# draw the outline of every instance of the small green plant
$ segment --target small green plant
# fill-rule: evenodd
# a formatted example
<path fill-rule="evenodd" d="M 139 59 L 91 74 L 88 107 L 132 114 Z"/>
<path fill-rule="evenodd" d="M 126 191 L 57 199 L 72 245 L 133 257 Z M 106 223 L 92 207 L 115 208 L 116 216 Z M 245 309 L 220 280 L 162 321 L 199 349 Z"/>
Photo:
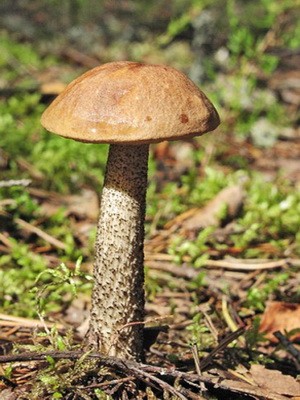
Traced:
<path fill-rule="evenodd" d="M 7 220 L 9 219 L 9 215 L 14 215 L 15 218 L 27 218 L 28 216 L 32 217 L 30 218 L 38 216 L 39 212 L 39 206 L 37 202 L 33 199 L 25 188 L 16 186 L 17 187 L 13 187 L 5 189 L 0 189 L 0 194 L 3 199 L 7 198 L 9 200 L 3 208 L 4 213 L 5 211 L 5 216 L 7 216 Z"/>
<path fill-rule="evenodd" d="M 1 79 L 5 80 L 8 82 L 12 81 L 16 79 L 20 80 L 20 77 L 23 77 L 20 86 L 24 88 L 31 88 L 36 87 L 36 82 L 31 78 L 33 71 L 55 65 L 57 63 L 57 59 L 51 55 L 41 58 L 33 45 L 28 42 L 24 43 L 13 40 L 11 36 L 2 30 L 0 33 L 0 68 L 2 72 Z"/>
<path fill-rule="evenodd" d="M 180 9 L 180 15 L 172 19 L 168 25 L 166 32 L 159 37 L 158 41 L 160 45 L 165 46 L 171 42 L 174 38 L 185 30 L 192 21 L 210 2 L 206 0 L 191 0 L 185 6 L 181 11 Z"/>
<path fill-rule="evenodd" d="M 87 353 L 76 361 L 62 360 L 55 361 L 52 357 L 47 357 L 48 367 L 40 371 L 36 377 L 34 386 L 32 388 L 30 395 L 30 400 L 38 400 L 41 398 L 48 398 L 55 399 L 66 398 L 66 396 L 77 396 L 86 395 L 87 390 L 81 390 L 80 386 L 82 386 L 91 379 L 95 378 L 103 373 L 105 374 L 105 369 L 103 370 L 98 366 L 96 361 L 87 359 Z M 92 396 L 93 389 L 90 390 Z"/>
<path fill-rule="evenodd" d="M 274 295 L 280 287 L 282 285 L 287 281 L 290 276 L 288 272 L 283 272 L 285 273 L 280 273 L 275 275 L 271 278 L 267 280 L 265 284 L 261 285 L 258 287 L 254 287 L 250 288 L 247 294 L 247 298 L 246 305 L 256 310 L 263 311 L 266 305 L 266 303 L 270 295 Z"/>
<path fill-rule="evenodd" d="M 81 272 L 81 266 L 82 258 L 80 257 L 77 261 L 74 269 L 70 269 L 62 262 L 57 269 L 50 269 L 48 268 L 40 273 L 35 280 L 36 286 L 32 290 L 36 296 L 36 307 L 38 314 L 42 319 L 45 316 L 46 312 L 51 306 L 51 302 L 53 302 L 52 308 L 58 303 L 59 299 L 64 298 L 64 304 L 66 301 L 70 302 L 77 294 L 78 287 L 82 290 L 90 289 L 91 285 L 92 277 L 85 273 Z M 42 282 L 41 286 L 38 285 Z"/>
<path fill-rule="evenodd" d="M 62 139 L 48 133 L 42 129 L 39 120 L 44 108 L 40 101 L 40 94 L 25 94 L 13 96 L 7 101 L 0 100 L 0 147 L 7 155 L 9 162 L 9 172 L 6 172 L 5 179 L 18 177 L 32 177 L 20 168 L 20 161 L 25 160 L 27 164 L 34 166 L 34 177 L 43 183 L 44 188 L 68 192 L 73 191 L 85 184 L 94 184 L 102 181 L 107 149 L 107 145 L 91 146 L 73 141 L 66 141 L 62 146 Z"/>
<path fill-rule="evenodd" d="M 182 238 L 178 236 L 174 238 L 168 250 L 169 254 L 174 255 L 174 262 L 180 264 L 185 261 L 194 264 L 195 268 L 199 268 L 204 265 L 208 258 L 209 258 L 206 252 L 208 248 L 207 242 L 208 242 L 210 236 L 215 229 L 214 227 L 208 227 L 199 232 L 198 237 L 194 240 L 187 240 Z"/>
<path fill-rule="evenodd" d="M 35 305 L 35 295 L 29 290 L 34 286 L 34 282 L 37 274 L 46 268 L 46 263 L 43 257 L 37 254 L 31 252 L 27 245 L 19 243 L 14 239 L 10 239 L 11 247 L 11 253 L 0 256 L 0 279 L 1 283 L 0 288 L 0 308 L 6 311 L 4 312 L 32 318 L 36 316 Z"/>
<path fill-rule="evenodd" d="M 204 324 L 203 319 L 203 315 L 200 313 L 198 313 L 193 316 L 192 323 L 187 328 L 190 334 L 190 345 L 196 345 L 198 350 L 201 351 L 209 347 L 214 344 L 214 341 L 210 332 L 206 325 Z"/>
<path fill-rule="evenodd" d="M 246 331 L 244 335 L 245 339 L 245 343 L 248 350 L 248 351 L 252 351 L 256 349 L 259 343 L 260 343 L 266 340 L 263 333 L 259 332 L 260 324 L 260 318 L 256 317 L 252 319 L 252 324 L 251 328 Z"/>
<path fill-rule="evenodd" d="M 248 257 L 253 257 L 258 255 L 259 250 L 251 249 L 251 244 L 256 245 L 263 243 L 268 243 L 278 249 L 278 254 L 288 246 L 294 247 L 297 254 L 297 247 L 299 250 L 298 239 L 300 194 L 291 187 L 288 182 L 282 181 L 278 181 L 277 186 L 272 183 L 266 183 L 259 175 L 253 175 L 247 186 L 247 199 L 242 216 L 237 220 L 237 228 L 243 231 L 243 234 L 232 235 L 231 237 L 236 247 L 245 248 L 245 255 Z M 264 255 L 261 250 L 260 255 Z"/>
<path fill-rule="evenodd" d="M 91 279 L 88 274 L 85 274 L 79 271 L 80 263 L 78 260 L 74 271 L 66 267 L 63 263 L 55 270 L 48 267 L 45 259 L 41 255 L 31 252 L 27 244 L 21 244 L 10 238 L 11 248 L 10 254 L 0 256 L 0 279 L 1 283 L 0 288 L 0 307 L 7 313 L 11 313 L 26 317 L 35 318 L 37 315 L 37 310 L 47 313 L 57 311 L 61 308 L 62 303 L 70 302 L 74 296 L 78 286 L 82 292 L 91 290 Z"/>

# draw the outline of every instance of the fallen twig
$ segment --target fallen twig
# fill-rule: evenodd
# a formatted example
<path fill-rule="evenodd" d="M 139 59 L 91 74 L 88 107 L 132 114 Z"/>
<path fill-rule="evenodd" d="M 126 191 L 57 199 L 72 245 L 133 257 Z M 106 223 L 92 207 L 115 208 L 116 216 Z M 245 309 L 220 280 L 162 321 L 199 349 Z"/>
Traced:
<path fill-rule="evenodd" d="M 287 258 L 285 259 L 270 261 L 267 260 L 263 261 L 255 262 L 255 260 L 239 260 L 235 259 L 225 260 L 207 260 L 203 266 L 207 268 L 222 268 L 231 270 L 250 271 L 266 270 L 270 269 L 283 268 L 289 266 L 289 265 L 296 266 L 300 265 L 300 260 Z M 189 279 L 199 276 L 199 271 L 192 267 L 185 264 L 183 268 L 174 264 L 170 262 L 149 260 L 149 262 L 146 257 L 146 265 L 152 269 L 165 271 L 177 276 Z"/>
<path fill-rule="evenodd" d="M 262 270 L 280 268 L 288 266 L 288 264 L 293 263 L 293 260 L 289 259 L 285 259 L 273 261 L 254 262 L 256 260 L 241 260 L 231 259 L 229 260 L 208 260 L 205 266 L 208 267 L 217 267 L 229 269 L 234 270 L 253 271 L 258 270 Z"/>
<path fill-rule="evenodd" d="M 288 352 L 300 363 L 300 352 L 291 342 L 288 338 L 279 331 L 277 331 L 272 334 L 278 339 L 278 340 L 283 347 Z"/>
<path fill-rule="evenodd" d="M 146 260 L 146 264 L 150 269 L 167 272 L 177 277 L 179 277 L 187 279 L 192 279 L 198 276 L 199 275 L 199 271 L 194 268 L 190 267 L 189 267 L 185 265 L 184 268 L 168 262 L 159 262 L 153 261 L 147 262 Z"/>
<path fill-rule="evenodd" d="M 143 375 L 151 381 L 153 381 L 159 385 L 163 390 L 173 394 L 174 395 L 183 400 L 188 400 L 185 396 L 181 394 L 179 390 L 176 389 L 168 383 L 158 378 L 154 375 L 145 371 L 138 367 L 131 366 L 130 369 L 131 372 L 135 372 L 138 379 L 142 373 L 142 375 Z"/>
<path fill-rule="evenodd" d="M 29 327 L 34 328 L 39 327 L 43 328 L 44 324 L 39 320 L 13 316 L 12 315 L 0 314 L 0 325 L 3 326 L 16 326 Z M 63 329 L 63 325 L 56 323 L 52 323 L 48 322 L 46 323 L 48 327 L 51 327 L 55 325 L 58 329 Z"/>
<path fill-rule="evenodd" d="M 132 376 L 128 376 L 124 378 L 122 378 L 111 380 L 107 380 L 103 382 L 91 384 L 87 386 L 80 386 L 77 388 L 82 389 L 91 389 L 104 387 L 109 386 L 116 384 L 125 383 L 123 382 L 128 382 L 134 379 L 134 378 L 133 374 Z"/>
<path fill-rule="evenodd" d="M 18 385 L 6 377 L 2 375 L 0 375 L 0 382 L 3 382 L 7 387 L 16 388 L 17 386 Z"/>
<path fill-rule="evenodd" d="M 0 240 L 7 248 L 11 249 L 13 246 L 11 242 L 8 238 L 7 236 L 0 232 Z"/>
<path fill-rule="evenodd" d="M 182 392 L 180 390 L 173 387 L 169 382 L 181 380 L 195 388 L 195 383 L 205 383 L 217 389 L 245 395 L 254 396 L 268 400 L 277 400 L 286 399 L 286 397 L 265 390 L 261 388 L 240 380 L 224 379 L 222 371 L 214 370 L 212 375 L 207 373 L 199 375 L 194 373 L 182 372 L 172 368 L 164 368 L 128 360 L 122 360 L 112 357 L 105 357 L 101 354 L 96 352 L 86 353 L 86 358 L 96 359 L 100 365 L 115 369 L 129 376 L 133 376 L 151 386 L 155 384 L 160 386 L 161 390 L 167 391 L 172 394 L 183 400 L 187 399 L 185 395 L 192 399 L 184 388 Z M 76 360 L 84 356 L 82 351 L 52 351 L 43 353 L 35 353 L 29 352 L 18 354 L 0 356 L 0 364 L 12 362 L 46 361 L 48 356 L 55 360 L 64 359 Z M 226 347 L 230 338 L 226 338 L 222 345 Z M 220 346 L 214 351 L 220 351 Z M 239 332 L 234 333 L 236 336 Z"/>
<path fill-rule="evenodd" d="M 229 344 L 235 340 L 245 332 L 245 328 L 242 327 L 226 336 L 223 340 L 221 340 L 217 347 L 212 350 L 208 355 L 208 356 L 201 360 L 200 365 L 201 370 L 202 370 L 210 364 L 215 356 L 217 354 L 221 351 L 228 347 Z"/>
<path fill-rule="evenodd" d="M 4 180 L 0 181 L 0 188 L 8 187 L 19 186 L 23 186 L 25 187 L 31 184 L 32 182 L 32 180 L 28 179 L 22 179 L 18 180 Z"/>
<path fill-rule="evenodd" d="M 19 218 L 16 218 L 15 221 L 20 227 L 30 232 L 35 234 L 46 241 L 47 242 L 56 247 L 60 249 L 64 250 L 67 248 L 66 244 L 48 234 L 39 228 Z"/>
<path fill-rule="evenodd" d="M 201 363 L 199 357 L 198 348 L 197 344 L 194 344 L 192 347 L 192 353 L 194 360 L 196 371 L 199 376 L 200 378 L 202 374 L 201 371 Z M 202 381 L 200 384 L 200 391 L 201 395 L 203 390 L 204 391 L 207 389 Z"/>
<path fill-rule="evenodd" d="M 85 354 L 81 351 L 50 351 L 42 353 L 26 352 L 16 354 L 12 354 L 0 356 L 0 364 L 12 362 L 21 362 L 42 361 L 46 360 L 48 356 L 52 357 L 54 359 L 66 359 L 77 360 Z M 134 368 L 140 368 L 144 370 L 151 370 L 156 367 L 128 360 L 124 361 L 115 357 L 106 357 L 97 352 L 88 352 L 86 355 L 87 358 L 95 359 L 96 357 L 104 366 L 117 368 L 121 370 Z M 231 342 L 237 339 L 240 335 L 244 333 L 245 329 L 242 327 L 236 331 L 231 333 L 220 342 L 216 348 L 212 350 L 210 354 L 200 362 L 200 369 L 203 370 L 212 360 L 215 355 L 226 348 Z M 158 367 L 156 371 L 163 375 L 168 375 L 171 371 L 168 369 Z M 201 382 L 202 375 L 198 377 Z"/>
<path fill-rule="evenodd" d="M 222 298 L 222 314 L 225 321 L 232 332 L 236 331 L 238 328 L 235 322 L 230 314 L 228 307 L 228 303 L 225 295 L 223 295 Z"/>

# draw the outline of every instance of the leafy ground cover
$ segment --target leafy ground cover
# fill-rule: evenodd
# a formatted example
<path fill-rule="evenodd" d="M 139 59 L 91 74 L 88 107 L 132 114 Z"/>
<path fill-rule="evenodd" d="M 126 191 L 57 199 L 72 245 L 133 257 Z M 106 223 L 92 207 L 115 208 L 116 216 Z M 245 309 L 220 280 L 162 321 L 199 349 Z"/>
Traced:
<path fill-rule="evenodd" d="M 101 2 L 100 29 L 91 16 L 88 2 L 75 2 L 78 8 L 64 9 L 63 20 L 48 18 L 63 7 L 56 3 L 50 10 L 48 2 L 16 2 L 15 9 L 2 5 L 0 56 L 0 339 L 2 354 L 10 353 L 13 345 L 17 359 L 0 367 L 0 387 L 2 398 L 17 399 L 195 398 L 218 399 L 287 399 L 300 397 L 298 378 L 299 370 L 299 308 L 300 227 L 299 161 L 300 149 L 298 119 L 299 104 L 298 37 L 294 2 L 252 2 L 228 1 L 224 7 L 218 0 L 212 2 L 198 1 L 159 2 L 121 2 L 118 7 Z M 147 301 L 147 366 L 119 363 L 115 360 L 96 360 L 90 355 L 79 352 L 88 314 L 94 240 L 107 148 L 68 141 L 45 132 L 38 121 L 43 110 L 64 84 L 88 68 L 103 62 L 124 58 L 148 62 L 166 62 L 189 73 L 211 98 L 220 112 L 222 124 L 218 130 L 198 140 L 152 146 L 147 206 L 145 257 Z M 18 360 L 18 354 L 30 350 L 41 356 L 39 361 Z M 57 31 L 60 22 L 64 24 L 64 35 L 59 34 L 51 41 L 48 36 Z M 74 353 L 69 359 L 60 359 L 66 350 Z"/>

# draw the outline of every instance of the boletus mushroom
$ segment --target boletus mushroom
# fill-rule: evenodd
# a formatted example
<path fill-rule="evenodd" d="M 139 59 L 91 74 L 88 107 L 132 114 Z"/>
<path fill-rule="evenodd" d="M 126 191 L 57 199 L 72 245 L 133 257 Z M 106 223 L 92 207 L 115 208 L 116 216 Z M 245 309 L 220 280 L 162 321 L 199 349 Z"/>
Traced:
<path fill-rule="evenodd" d="M 147 182 L 147 168 L 149 144 L 169 140 L 175 140 L 193 137 L 215 129 L 219 124 L 219 116 L 213 105 L 196 85 L 182 73 L 168 66 L 123 61 L 109 63 L 92 69 L 70 83 L 45 111 L 41 120 L 43 126 L 48 130 L 64 137 L 83 142 L 96 143 L 109 143 L 110 147 L 101 202 L 101 208 L 95 249 L 94 282 L 89 329 L 85 340 L 89 347 L 108 355 L 137 360 L 143 360 L 144 282 L 143 256 L 145 202 Z"/>

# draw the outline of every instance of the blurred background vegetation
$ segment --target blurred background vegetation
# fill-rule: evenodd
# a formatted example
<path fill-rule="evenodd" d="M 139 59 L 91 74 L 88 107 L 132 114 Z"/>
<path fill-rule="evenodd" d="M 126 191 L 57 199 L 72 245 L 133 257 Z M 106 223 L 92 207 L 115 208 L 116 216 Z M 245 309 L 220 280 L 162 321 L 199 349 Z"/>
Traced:
<path fill-rule="evenodd" d="M 90 218 L 70 212 L 69 195 L 77 195 L 87 190 L 100 193 L 107 150 L 106 146 L 94 146 L 65 140 L 44 131 L 38 122 L 42 111 L 66 83 L 86 70 L 102 63 L 124 59 L 152 63 L 167 63 L 185 72 L 205 91 L 220 113 L 222 122 L 219 129 L 197 141 L 154 147 L 150 165 L 147 222 L 147 240 L 164 228 L 164 224 L 192 207 L 202 207 L 222 189 L 232 184 L 239 184 L 246 192 L 246 199 L 241 212 L 234 220 L 234 228 L 223 242 L 213 238 L 211 229 L 201 231 L 194 241 L 176 235 L 170 246 L 163 249 L 179 264 L 184 260 L 199 268 L 210 258 L 217 259 L 234 254 L 240 257 L 255 257 L 274 258 L 299 256 L 299 86 L 300 34 L 299 1 L 291 0 L 162 0 L 116 1 L 82 0 L 1 0 L 0 8 L 0 180 L 29 178 L 32 182 L 30 188 L 19 186 L 0 188 L 0 219 L 2 231 L 0 254 L 0 308 L 9 312 L 32 316 L 36 314 L 34 306 L 35 293 L 28 290 L 36 286 L 35 279 L 39 273 L 61 261 L 73 263 L 82 255 L 84 262 L 91 263 L 96 216 Z M 45 240 L 22 230 L 18 218 L 38 227 L 62 242 L 61 247 L 45 245 Z M 248 301 L 261 310 L 270 292 L 248 293 Z M 81 220 L 88 221 L 85 231 L 79 231 Z M 48 283 L 54 277 L 44 274 L 41 281 Z M 274 286 L 275 290 L 289 278 L 285 276 Z M 59 304 L 62 287 L 53 297 Z M 152 281 L 149 293 L 158 290 Z M 57 206 L 50 210 L 51 198 Z M 298 297 L 296 288 L 292 296 Z"/>
<path fill-rule="evenodd" d="M 253 351 L 262 336 L 258 332 L 259 323 L 256 317 L 261 317 L 269 300 L 299 302 L 300 210 L 300 146 L 299 115 L 300 93 L 300 0 L 74 0 L 0 0 L 0 313 L 63 322 L 64 326 L 77 327 L 86 319 L 89 300 L 95 231 L 108 146 L 84 144 L 63 139 L 47 132 L 40 125 L 40 116 L 49 103 L 71 80 L 90 68 L 106 62 L 124 60 L 169 64 L 188 74 L 213 102 L 220 113 L 222 123 L 217 130 L 198 139 L 152 146 L 147 205 L 145 260 L 146 269 L 147 317 L 153 320 L 172 313 L 173 323 L 189 325 L 186 331 L 173 325 L 170 335 L 174 343 L 184 343 L 183 347 L 160 347 L 161 352 L 174 353 L 174 360 L 189 350 L 192 343 L 205 350 L 225 333 L 240 326 L 253 327 L 248 333 L 242 362 L 269 362 Z M 68 391 L 63 375 L 55 376 L 55 364 L 34 386 L 37 398 L 62 398 Z M 70 349 L 70 338 L 53 329 L 46 334 L 53 349 Z M 212 335 L 204 317 L 204 308 L 218 334 Z M 8 368 L 5 374 L 10 377 L 13 369 Z M 18 343 L 18 335 L 8 339 Z M 219 364 L 227 365 L 223 358 Z"/>

